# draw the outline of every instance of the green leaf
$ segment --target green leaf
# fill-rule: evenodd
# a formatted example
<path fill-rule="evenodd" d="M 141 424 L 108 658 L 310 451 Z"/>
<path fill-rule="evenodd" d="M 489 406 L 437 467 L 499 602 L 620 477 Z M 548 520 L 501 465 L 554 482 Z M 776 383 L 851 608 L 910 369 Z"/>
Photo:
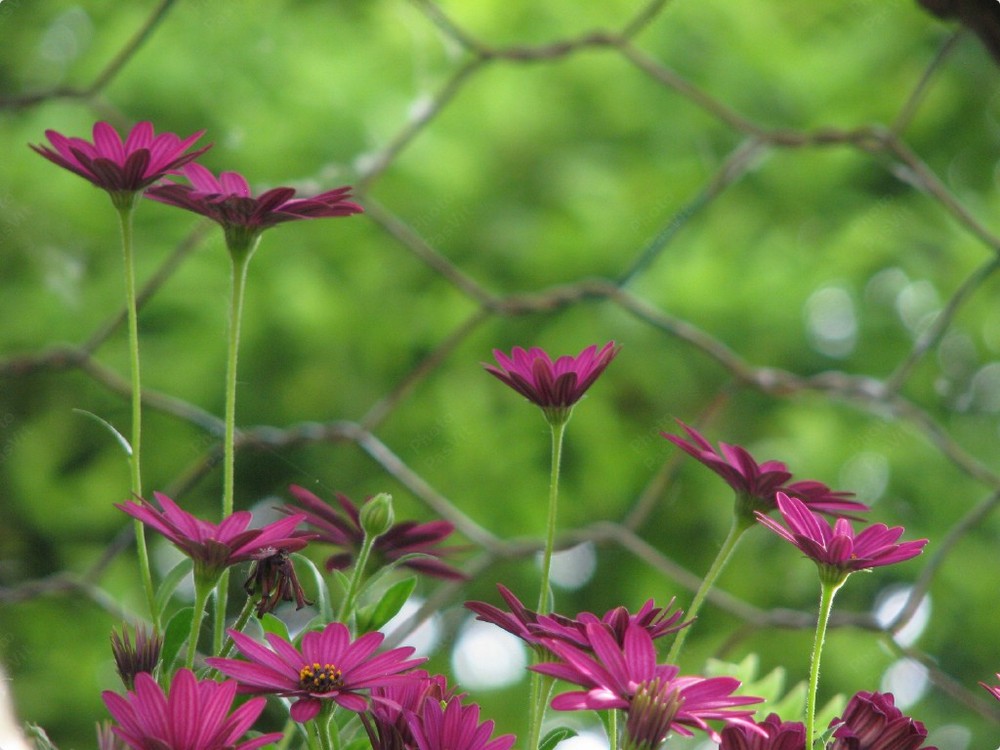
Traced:
<path fill-rule="evenodd" d="M 74 407 L 73 412 L 89 417 L 101 425 L 114 436 L 123 449 L 126 455 L 131 458 L 133 451 L 129 442 L 115 427 L 105 420 L 92 412 Z"/>
<path fill-rule="evenodd" d="M 34 745 L 37 750 L 58 750 L 52 742 L 43 728 L 37 724 L 29 723 L 25 723 L 25 732 L 27 737 Z"/>
<path fill-rule="evenodd" d="M 539 750 L 553 750 L 558 743 L 578 735 L 576 731 L 568 727 L 560 726 L 548 732 L 541 741 L 539 745 Z"/>
<path fill-rule="evenodd" d="M 311 574 L 316 586 L 316 593 L 319 616 L 327 622 L 331 622 L 334 617 L 330 602 L 329 592 L 323 575 L 312 560 L 298 553 L 294 553 L 291 555 L 293 562 L 305 567 Z"/>
<path fill-rule="evenodd" d="M 159 620 L 163 613 L 167 604 L 180 583 L 193 568 L 193 561 L 189 558 L 184 558 L 167 574 L 156 591 L 154 602 L 155 611 L 155 619 Z"/>
<path fill-rule="evenodd" d="M 291 642 L 291 638 L 289 632 L 285 623 L 271 613 L 265 613 L 259 620 L 262 629 L 264 633 L 273 633 L 286 640 Z"/>
<path fill-rule="evenodd" d="M 163 646 L 161 652 L 161 663 L 163 671 L 167 673 L 171 672 L 174 663 L 181 649 L 189 638 L 194 611 L 194 607 L 185 607 L 177 612 L 170 620 L 165 630 Z"/>
<path fill-rule="evenodd" d="M 361 608 L 357 614 L 357 626 L 359 634 L 378 630 L 382 627 L 398 613 L 413 592 L 418 579 L 414 576 L 399 581 L 391 586 L 374 604 Z"/>

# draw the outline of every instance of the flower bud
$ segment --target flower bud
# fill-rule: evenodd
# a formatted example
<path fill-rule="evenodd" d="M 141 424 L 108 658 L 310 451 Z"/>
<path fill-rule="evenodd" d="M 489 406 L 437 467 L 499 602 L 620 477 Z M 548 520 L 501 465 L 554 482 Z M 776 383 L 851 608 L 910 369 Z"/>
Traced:
<path fill-rule="evenodd" d="M 367 501 L 360 510 L 360 524 L 366 536 L 370 538 L 375 538 L 384 534 L 391 528 L 394 522 L 394 514 L 392 504 L 392 496 L 387 493 L 380 493 Z"/>

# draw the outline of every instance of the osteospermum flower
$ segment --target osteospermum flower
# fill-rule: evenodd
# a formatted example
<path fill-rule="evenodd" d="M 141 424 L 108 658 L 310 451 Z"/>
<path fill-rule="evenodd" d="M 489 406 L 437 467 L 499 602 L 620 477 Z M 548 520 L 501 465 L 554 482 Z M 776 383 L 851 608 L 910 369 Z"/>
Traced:
<path fill-rule="evenodd" d="M 295 198 L 296 190 L 289 187 L 272 188 L 255 197 L 245 177 L 235 172 L 222 172 L 217 179 L 207 168 L 197 164 L 187 164 L 182 171 L 191 184 L 185 185 L 168 181 L 150 189 L 145 193 L 148 198 L 184 209 L 207 217 L 222 225 L 230 251 L 252 251 L 255 241 L 265 229 L 284 222 L 317 218 L 340 217 L 363 212 L 363 208 L 349 200 L 351 188 L 346 186 L 306 198 Z"/>
<path fill-rule="evenodd" d="M 248 528 L 253 516 L 249 511 L 238 511 L 225 518 L 219 525 L 201 520 L 181 509 L 172 499 L 161 493 L 153 493 L 162 510 L 143 498 L 137 503 L 131 500 L 114 506 L 160 533 L 194 561 L 196 575 L 212 581 L 227 567 L 256 559 L 259 552 L 265 548 L 283 549 L 286 553 L 302 549 L 308 542 L 309 536 L 293 536 L 296 527 L 305 519 L 304 515 L 291 516 L 256 529 Z"/>
<path fill-rule="evenodd" d="M 266 547 L 259 550 L 252 556 L 253 560 L 248 576 L 243 585 L 244 590 L 249 597 L 260 596 L 256 610 L 258 618 L 275 609 L 281 601 L 296 602 L 296 611 L 313 603 L 307 599 L 296 574 L 294 566 L 286 549 L 277 549 L 273 547 Z"/>
<path fill-rule="evenodd" d="M 856 534 L 847 519 L 837 519 L 831 527 L 828 521 L 813 513 L 802 501 L 777 492 L 778 508 L 787 528 L 759 511 L 755 514 L 761 523 L 797 547 L 818 565 L 823 581 L 841 582 L 852 572 L 902 562 L 920 554 L 928 539 L 896 543 L 904 531 L 903 527 L 888 527 L 883 524 L 872 524 Z"/>
<path fill-rule="evenodd" d="M 499 350 L 494 350 L 493 354 L 499 366 L 484 364 L 485 370 L 541 408 L 550 422 L 566 422 L 573 407 L 602 373 L 618 353 L 619 349 L 612 340 L 599 350 L 595 345 L 588 346 L 577 357 L 561 356 L 554 362 L 544 350 L 536 347 L 526 351 L 520 347 L 515 347 L 509 357 Z"/>
<path fill-rule="evenodd" d="M 705 678 L 694 676 L 678 677 L 678 667 L 669 664 L 657 665 L 654 643 L 648 632 L 635 624 L 627 627 L 622 646 L 601 624 L 589 623 L 585 629 L 593 650 L 593 654 L 558 640 L 548 639 L 544 643 L 561 661 L 534 665 L 532 670 L 581 686 L 583 690 L 566 692 L 555 697 L 550 704 L 555 710 L 597 710 L 620 709 L 627 711 L 626 731 L 634 748 L 655 748 L 672 732 L 692 737 L 691 728 L 703 730 L 718 743 L 719 735 L 706 722 L 711 719 L 744 724 L 754 711 L 738 707 L 760 702 L 761 698 L 731 695 L 741 685 L 737 679 L 726 677 Z"/>
<path fill-rule="evenodd" d="M 264 698 L 251 699 L 229 714 L 238 687 L 234 681 L 217 682 L 210 680 L 198 681 L 193 672 L 182 668 L 175 674 L 167 696 L 149 673 L 136 674 L 135 689 L 124 697 L 108 690 L 101 694 L 105 704 L 117 723 L 111 730 L 133 750 L 253 750 L 277 741 L 283 736 L 279 731 L 241 742 L 237 742 L 250 728 L 263 710 L 266 702 Z"/>
<path fill-rule="evenodd" d="M 152 674 L 159 662 L 163 639 L 159 634 L 149 631 L 144 625 L 138 624 L 134 627 L 135 637 L 134 643 L 126 626 L 122 627 L 121 635 L 113 629 L 111 635 L 112 651 L 118 673 L 125 687 L 130 690 L 134 688 L 134 681 L 137 674 L 146 673 Z"/>
<path fill-rule="evenodd" d="M 438 546 L 454 531 L 454 525 L 444 519 L 423 523 L 408 521 L 393 524 L 386 532 L 375 539 L 372 551 L 383 563 L 390 563 L 408 555 L 419 555 L 403 562 L 402 565 L 420 573 L 441 579 L 460 580 L 466 578 L 462 573 L 442 560 L 452 549 Z M 359 508 L 345 495 L 336 492 L 335 498 L 340 508 L 340 512 L 307 489 L 293 484 L 289 489 L 299 507 L 286 505 L 281 511 L 290 514 L 304 514 L 306 524 L 314 530 L 316 540 L 345 549 L 329 557 L 325 564 L 328 571 L 348 568 L 360 550 L 365 536 L 361 523 Z"/>
<path fill-rule="evenodd" d="M 740 725 L 732 724 L 722 730 L 719 750 L 805 750 L 805 728 L 801 722 L 782 722 L 777 714 L 771 713 L 764 721 L 750 725 L 744 724 Z"/>
<path fill-rule="evenodd" d="M 384 636 L 377 632 L 369 632 L 352 641 L 348 628 L 342 623 L 332 622 L 322 632 L 312 631 L 303 635 L 301 651 L 279 636 L 270 633 L 265 636 L 270 648 L 237 631 L 230 630 L 229 634 L 238 649 L 249 661 L 214 657 L 206 659 L 206 663 L 240 682 L 240 693 L 273 694 L 297 699 L 291 706 L 291 719 L 300 722 L 311 720 L 319 713 L 325 701 L 331 701 L 351 711 L 362 712 L 368 708 L 367 691 L 374 687 L 390 685 L 409 679 L 403 672 L 423 662 L 424 658 L 408 659 L 414 648 L 403 647 L 376 654 Z"/>
<path fill-rule="evenodd" d="M 782 491 L 803 501 L 814 511 L 838 516 L 846 513 L 869 510 L 865 504 L 850 499 L 853 493 L 832 490 L 821 482 L 808 480 L 788 483 L 792 476 L 783 462 L 777 461 L 758 462 L 744 447 L 720 442 L 718 451 L 696 430 L 677 419 L 689 438 L 663 432 L 662 436 L 676 445 L 721 477 L 736 492 L 739 506 L 736 511 L 745 515 L 752 522 L 752 511 L 770 512 L 777 508 L 776 493 Z"/>
<path fill-rule="evenodd" d="M 829 727 L 836 727 L 827 750 L 938 750 L 934 747 L 922 745 L 928 734 L 923 723 L 906 716 L 895 706 L 893 694 L 861 691 L 851 698 L 844 710 L 842 717 L 834 718 Z"/>
<path fill-rule="evenodd" d="M 369 711 L 361 714 L 361 720 L 374 750 L 406 750 L 416 745 L 409 723 L 410 715 L 421 715 L 425 701 L 440 703 L 450 701 L 455 695 L 454 690 L 448 688 L 446 677 L 438 674 L 432 676 L 423 670 L 415 670 L 406 674 L 407 679 L 391 685 L 372 687 L 371 692 L 371 705 Z"/>
<path fill-rule="evenodd" d="M 599 624 L 609 632 L 619 645 L 623 645 L 625 632 L 632 625 L 642 628 L 654 639 L 676 632 L 690 623 L 680 621 L 683 617 L 683 610 L 670 610 L 675 602 L 672 598 L 665 608 L 655 607 L 653 600 L 648 600 L 634 615 L 622 606 L 614 608 L 600 617 L 590 612 L 579 613 L 575 619 L 556 614 L 542 615 L 526 608 L 520 600 L 502 584 L 497 584 L 500 595 L 507 603 L 511 611 L 507 612 L 485 602 L 466 602 L 465 607 L 476 613 L 478 620 L 493 624 L 520 638 L 533 647 L 543 648 L 543 639 L 555 639 L 564 641 L 588 652 L 593 650 L 587 636 L 586 625 Z"/>
<path fill-rule="evenodd" d="M 409 714 L 409 724 L 417 750 L 500 750 L 509 750 L 517 738 L 510 734 L 491 739 L 495 723 L 490 720 L 479 723 L 479 706 L 474 704 L 463 706 L 459 698 L 453 697 L 443 707 L 440 701 L 425 700 L 419 714 Z"/>
<path fill-rule="evenodd" d="M 132 196 L 165 176 L 189 163 L 207 150 L 209 145 L 194 151 L 187 151 L 205 132 L 200 131 L 183 140 L 173 133 L 155 134 L 151 122 L 141 122 L 133 127 L 124 141 L 113 127 L 105 122 L 97 122 L 93 127 L 93 143 L 80 138 L 65 136 L 53 130 L 47 130 L 46 135 L 53 147 L 29 144 L 34 151 L 56 164 L 77 174 L 110 194 L 115 201 L 130 200 Z"/>

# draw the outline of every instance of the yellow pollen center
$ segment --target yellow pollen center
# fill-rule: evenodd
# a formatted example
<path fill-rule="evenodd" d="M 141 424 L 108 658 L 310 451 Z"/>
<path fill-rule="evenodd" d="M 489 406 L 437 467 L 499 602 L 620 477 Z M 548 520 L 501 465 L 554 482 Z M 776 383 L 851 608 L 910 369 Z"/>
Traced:
<path fill-rule="evenodd" d="M 314 663 L 301 667 L 299 674 L 300 675 L 299 684 L 300 688 L 312 693 L 327 693 L 338 689 L 343 686 L 342 673 L 335 665 Z"/>

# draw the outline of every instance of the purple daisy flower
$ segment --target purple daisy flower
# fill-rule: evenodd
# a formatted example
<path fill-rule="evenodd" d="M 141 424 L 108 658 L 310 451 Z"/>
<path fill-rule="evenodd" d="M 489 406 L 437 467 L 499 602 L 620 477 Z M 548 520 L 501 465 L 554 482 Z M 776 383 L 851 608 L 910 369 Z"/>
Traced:
<path fill-rule="evenodd" d="M 923 745 L 928 733 L 922 723 L 904 715 L 894 704 L 894 696 L 890 693 L 882 693 L 861 691 L 854 695 L 845 708 L 842 716 L 831 721 L 830 727 L 836 726 L 832 741 L 828 746 L 828 750 L 937 750 L 937 748 Z"/>
<path fill-rule="evenodd" d="M 351 187 L 345 186 L 307 198 L 295 198 L 296 190 L 287 186 L 274 188 L 254 197 L 246 178 L 235 172 L 222 172 L 217 179 L 207 168 L 197 164 L 187 164 L 181 171 L 192 185 L 185 185 L 168 181 L 149 189 L 145 194 L 148 198 L 208 217 L 222 226 L 230 249 L 252 250 L 256 240 L 264 230 L 280 223 L 298 220 L 347 216 L 364 211 L 360 206 L 349 200 Z"/>
<path fill-rule="evenodd" d="M 405 567 L 432 577 L 453 580 L 464 580 L 465 575 L 440 559 L 455 549 L 437 546 L 454 531 L 454 525 L 447 521 L 439 520 L 425 523 L 406 521 L 394 524 L 383 534 L 377 537 L 371 551 L 384 562 L 391 562 L 408 555 L 420 555 L 402 563 Z M 304 514 L 306 523 L 313 529 L 317 540 L 342 548 L 346 551 L 331 555 L 326 561 L 326 569 L 331 570 L 347 568 L 360 550 L 364 539 L 364 531 L 361 525 L 359 508 L 345 495 L 336 492 L 335 497 L 341 512 L 305 488 L 292 484 L 289 489 L 299 507 L 287 506 L 278 509 L 287 514 Z"/>
<path fill-rule="evenodd" d="M 634 625 L 643 629 L 654 639 L 676 632 L 691 623 L 680 623 L 684 613 L 679 609 L 671 611 L 674 598 L 664 608 L 656 607 L 650 599 L 634 615 L 621 605 L 607 612 L 601 617 L 589 612 L 579 613 L 575 619 L 556 614 L 543 615 L 527 609 L 519 599 L 501 583 L 497 588 L 511 611 L 507 612 L 484 602 L 466 602 L 465 607 L 476 613 L 478 620 L 491 623 L 522 639 L 533 647 L 544 648 L 543 639 L 560 639 L 583 650 L 593 651 L 587 636 L 586 625 L 598 624 L 605 628 L 621 646 L 624 641 L 624 636 L 629 626 Z"/>
<path fill-rule="evenodd" d="M 368 712 L 361 714 L 361 720 L 374 750 L 405 750 L 415 747 L 415 742 L 409 723 L 409 717 L 412 713 L 418 716 L 422 713 L 425 701 L 446 702 L 455 697 L 454 690 L 448 688 L 446 677 L 439 674 L 431 676 L 425 670 L 415 670 L 406 674 L 407 679 L 391 685 L 374 687 L 371 691 L 371 706 Z"/>
<path fill-rule="evenodd" d="M 719 750 L 805 750 L 805 728 L 801 722 L 782 722 L 777 714 L 772 713 L 762 722 L 751 725 L 743 725 L 731 724 L 722 730 Z"/>
<path fill-rule="evenodd" d="M 494 726 L 492 719 L 479 723 L 479 707 L 475 704 L 463 706 L 459 698 L 454 696 L 443 707 L 441 701 L 425 700 L 420 714 L 410 713 L 408 721 L 415 743 L 415 750 L 509 750 L 517 738 L 512 733 L 491 739 Z"/>
<path fill-rule="evenodd" d="M 97 122 L 93 127 L 93 143 L 80 138 L 67 137 L 53 130 L 47 130 L 46 135 L 53 147 L 29 144 L 34 151 L 54 163 L 82 177 L 115 197 L 136 193 L 192 161 L 207 150 L 209 145 L 194 151 L 187 151 L 205 132 L 200 131 L 183 140 L 173 133 L 155 134 L 151 122 L 140 122 L 133 127 L 124 142 L 116 130 L 107 122 Z"/>
<path fill-rule="evenodd" d="M 756 513 L 759 522 L 793 544 L 818 565 L 824 580 L 841 581 L 852 572 L 898 563 L 919 555 L 928 539 L 896 543 L 904 531 L 903 527 L 888 527 L 883 524 L 872 524 L 856 534 L 847 519 L 837 519 L 831 527 L 828 521 L 813 513 L 804 502 L 778 491 L 777 496 L 778 509 L 788 528 L 760 512 Z"/>
<path fill-rule="evenodd" d="M 130 500 L 114 506 L 157 531 L 193 560 L 196 574 L 213 581 L 225 568 L 244 562 L 257 560 L 262 549 L 283 550 L 287 553 L 302 549 L 311 537 L 301 535 L 293 536 L 296 527 L 305 519 L 304 515 L 292 516 L 256 529 L 248 528 L 253 516 L 249 511 L 237 511 L 218 524 L 203 521 L 181 509 L 173 500 L 161 493 L 153 493 L 162 510 L 158 509 L 153 503 L 141 498 L 139 503 Z"/>
<path fill-rule="evenodd" d="M 747 514 L 753 511 L 769 512 L 777 509 L 776 492 L 782 491 L 805 502 L 813 511 L 838 516 L 851 512 L 870 510 L 867 505 L 850 499 L 854 493 L 832 490 L 825 484 L 812 480 L 789 482 L 792 476 L 783 462 L 777 461 L 758 462 L 744 447 L 720 442 L 718 451 L 697 431 L 681 421 L 677 420 L 688 435 L 688 439 L 664 432 L 660 435 L 672 442 L 718 475 L 729 484 L 746 507 Z"/>
<path fill-rule="evenodd" d="M 598 351 L 595 345 L 588 346 L 577 357 L 561 356 L 554 362 L 544 350 L 536 347 L 526 351 L 520 347 L 515 347 L 509 357 L 499 350 L 494 350 L 493 354 L 499 366 L 484 364 L 485 370 L 506 384 L 543 410 L 549 420 L 566 421 L 572 408 L 582 397 L 615 357 L 620 349 L 613 340 Z"/>
<path fill-rule="evenodd" d="M 108 690 L 101 694 L 105 704 L 117 723 L 112 729 L 116 736 L 134 750 L 253 750 L 280 740 L 282 733 L 271 733 L 241 742 L 237 742 L 251 727 L 262 711 L 266 702 L 264 698 L 251 699 L 229 714 L 238 687 L 234 681 L 217 682 L 210 680 L 198 681 L 193 672 L 182 668 L 175 674 L 167 696 L 149 673 L 138 673 L 135 678 L 135 690 L 124 697 Z M 101 747 L 113 746 L 105 735 Z"/>
<path fill-rule="evenodd" d="M 593 655 L 562 641 L 547 639 L 544 643 L 561 661 L 534 665 L 532 670 L 581 686 L 583 690 L 566 692 L 555 697 L 550 704 L 555 710 L 596 710 L 621 709 L 627 711 L 626 731 L 634 747 L 655 748 L 672 732 L 692 737 L 692 728 L 704 731 L 715 741 L 719 741 L 718 733 L 707 724 L 706 720 L 722 720 L 745 724 L 754 711 L 738 707 L 759 702 L 761 698 L 731 695 L 741 685 L 737 679 L 726 677 L 705 678 L 694 676 L 678 677 L 678 667 L 669 664 L 658 665 L 652 638 L 646 630 L 634 624 L 627 628 L 621 646 L 602 624 L 590 623 L 586 625 L 587 637 L 593 647 Z"/>
<path fill-rule="evenodd" d="M 399 674 L 423 662 L 424 658 L 408 659 L 414 648 L 403 647 L 375 654 L 384 637 L 380 632 L 369 632 L 352 641 L 348 628 L 342 623 L 332 622 L 322 632 L 310 631 L 303 636 L 301 651 L 279 636 L 270 633 L 265 636 L 270 648 L 237 631 L 230 630 L 229 634 L 238 649 L 249 661 L 215 657 L 205 659 L 208 664 L 238 681 L 240 693 L 271 694 L 297 698 L 291 707 L 291 718 L 298 722 L 310 721 L 319 713 L 324 701 L 332 701 L 345 708 L 360 713 L 369 708 L 366 690 L 411 679 L 408 675 Z"/>

